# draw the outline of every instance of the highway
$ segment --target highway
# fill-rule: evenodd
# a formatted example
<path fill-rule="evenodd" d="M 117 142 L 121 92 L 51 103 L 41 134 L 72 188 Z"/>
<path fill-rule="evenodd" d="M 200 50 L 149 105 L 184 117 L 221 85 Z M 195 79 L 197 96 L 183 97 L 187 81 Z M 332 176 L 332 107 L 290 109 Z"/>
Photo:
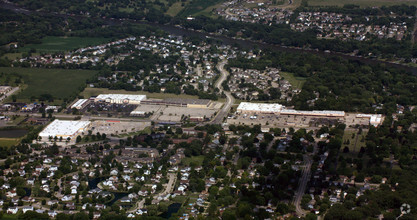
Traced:
<path fill-rule="evenodd" d="M 309 181 L 311 170 L 312 161 L 309 155 L 305 154 L 304 156 L 303 154 L 304 160 L 304 166 L 302 170 L 302 177 L 300 178 L 299 185 L 294 198 L 293 203 L 294 204 L 296 208 L 296 212 L 299 217 L 305 217 L 306 215 L 306 211 L 304 211 L 301 207 L 301 201 L 306 189 L 307 183 Z"/>
<path fill-rule="evenodd" d="M 227 60 L 222 60 L 219 64 L 218 62 L 217 68 L 221 73 L 221 75 L 217 82 L 215 83 L 215 87 L 219 89 L 221 95 L 222 91 L 226 96 L 226 102 L 223 106 L 223 108 L 219 111 L 215 117 L 211 122 L 213 124 L 218 124 L 222 123 L 224 119 L 227 115 L 235 101 L 234 97 L 232 96 L 230 92 L 226 91 L 223 91 L 222 85 L 222 83 L 226 80 L 229 73 L 224 69 L 224 66 L 227 62 Z"/>

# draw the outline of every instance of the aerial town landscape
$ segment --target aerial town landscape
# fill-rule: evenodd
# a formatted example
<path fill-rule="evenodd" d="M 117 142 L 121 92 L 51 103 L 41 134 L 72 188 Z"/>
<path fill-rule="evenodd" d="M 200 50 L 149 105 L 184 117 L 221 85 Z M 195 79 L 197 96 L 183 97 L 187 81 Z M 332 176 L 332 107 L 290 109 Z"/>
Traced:
<path fill-rule="evenodd" d="M 417 1 L 403 0 L 272 0 L 114 1 L 63 1 L 0 0 L 0 219 L 309 219 L 341 220 L 372 219 L 417 219 L 417 61 Z"/>

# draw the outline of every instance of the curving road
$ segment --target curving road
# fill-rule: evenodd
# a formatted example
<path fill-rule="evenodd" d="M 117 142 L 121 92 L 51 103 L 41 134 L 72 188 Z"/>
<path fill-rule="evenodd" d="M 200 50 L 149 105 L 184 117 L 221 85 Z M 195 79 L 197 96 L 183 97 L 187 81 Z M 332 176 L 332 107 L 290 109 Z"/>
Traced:
<path fill-rule="evenodd" d="M 227 62 L 227 60 L 222 60 L 219 64 L 218 62 L 217 68 L 221 73 L 221 75 L 217 82 L 215 83 L 215 87 L 219 89 L 221 95 L 222 91 L 226 96 L 226 102 L 223 107 L 217 114 L 213 120 L 210 122 L 213 124 L 218 124 L 222 123 L 224 119 L 227 115 L 230 110 L 232 105 L 233 105 L 235 100 L 231 93 L 227 91 L 223 91 L 222 85 L 222 84 L 226 79 L 229 73 L 224 69 L 224 66 Z"/>
<path fill-rule="evenodd" d="M 297 215 L 301 217 L 305 217 L 306 215 L 306 211 L 304 211 L 301 207 L 301 201 L 306 189 L 307 183 L 309 181 L 311 169 L 312 162 L 311 158 L 307 155 L 303 155 L 305 163 L 302 172 L 302 176 L 299 182 L 299 185 L 294 198 L 293 203 L 295 206 Z"/>

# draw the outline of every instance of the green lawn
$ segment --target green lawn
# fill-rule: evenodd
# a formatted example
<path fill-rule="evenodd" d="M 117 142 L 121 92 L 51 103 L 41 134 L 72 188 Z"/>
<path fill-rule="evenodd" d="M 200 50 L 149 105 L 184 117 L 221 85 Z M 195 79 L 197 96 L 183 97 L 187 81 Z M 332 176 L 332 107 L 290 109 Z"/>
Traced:
<path fill-rule="evenodd" d="M 28 52 L 31 48 L 36 49 L 37 52 L 54 52 L 71 50 L 76 49 L 82 47 L 94 45 L 98 45 L 109 41 L 109 38 L 101 38 L 81 37 L 61 37 L 49 36 L 42 39 L 42 44 L 28 44 L 18 50 L 22 52 Z"/>
<path fill-rule="evenodd" d="M 13 220 L 18 219 L 18 215 L 4 214 L 3 215 L 1 218 L 3 220 Z"/>
<path fill-rule="evenodd" d="M 201 166 L 203 162 L 204 158 L 204 156 L 194 156 L 192 157 L 185 157 L 182 161 L 183 164 L 187 166 L 188 166 L 192 163 L 194 163 L 198 166 Z"/>
<path fill-rule="evenodd" d="M 150 134 L 152 133 L 150 132 L 152 132 L 150 127 L 147 127 L 142 130 L 133 132 L 125 133 L 124 133 L 116 136 L 119 137 L 130 137 L 135 135 Z"/>
<path fill-rule="evenodd" d="M 279 74 L 286 80 L 288 80 L 291 85 L 295 88 L 301 89 L 306 80 L 306 78 L 300 77 L 296 77 L 291 73 L 281 71 Z"/>
<path fill-rule="evenodd" d="M 412 5 L 416 5 L 417 7 L 417 1 L 415 0 L 308 0 L 308 5 L 311 6 L 342 6 L 346 4 L 354 4 L 363 7 L 385 6 L 398 5 L 403 4 Z"/>
<path fill-rule="evenodd" d="M 181 16 L 186 16 L 195 15 L 202 11 L 203 11 L 207 8 L 212 6 L 215 5 L 221 1 L 219 0 L 194 0 L 187 4 L 186 5 L 182 11 L 178 14 Z"/>
<path fill-rule="evenodd" d="M 199 12 L 193 15 L 197 16 L 202 15 L 209 17 L 214 18 L 220 17 L 218 15 L 212 12 L 213 10 L 218 8 L 221 7 L 221 6 L 223 2 L 220 2 L 215 5 L 210 6 Z"/>
<path fill-rule="evenodd" d="M 0 146 L 3 147 L 8 147 L 16 145 L 20 140 L 20 138 L 0 138 Z"/>
<path fill-rule="evenodd" d="M 355 129 L 346 129 L 344 133 L 341 150 L 343 151 L 343 150 L 347 145 L 349 149 L 350 154 L 351 153 L 357 154 L 360 151 L 361 147 L 365 147 L 365 141 L 362 142 L 361 140 L 366 137 L 367 131 L 363 130 L 361 134 L 357 134 L 359 130 Z"/>
<path fill-rule="evenodd" d="M 169 10 L 165 13 L 173 17 L 177 15 L 184 7 L 183 5 L 182 7 L 182 2 L 180 1 L 175 3 L 168 9 Z M 185 2 L 184 4 L 186 4 Z"/>
<path fill-rule="evenodd" d="M 96 72 L 95 71 L 79 70 L 53 69 L 31 68 L 22 68 L 0 67 L 0 73 L 3 73 L 13 75 L 18 75 L 22 76 L 23 82 L 25 85 L 22 91 L 17 94 L 18 101 L 29 101 L 33 97 L 38 97 L 44 94 L 49 94 L 53 96 L 56 101 L 66 98 L 68 98 L 73 95 L 77 95 L 79 89 L 84 87 L 86 80 L 94 76 Z"/>

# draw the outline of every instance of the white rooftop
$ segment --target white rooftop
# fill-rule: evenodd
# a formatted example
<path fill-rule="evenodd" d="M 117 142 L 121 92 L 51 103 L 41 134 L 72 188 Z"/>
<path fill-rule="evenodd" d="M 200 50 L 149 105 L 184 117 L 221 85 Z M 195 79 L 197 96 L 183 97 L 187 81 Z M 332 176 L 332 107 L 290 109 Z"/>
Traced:
<path fill-rule="evenodd" d="M 282 105 L 278 104 L 259 103 L 253 103 L 245 102 L 241 102 L 238 107 L 237 110 L 240 111 L 250 111 L 269 112 L 280 112 L 282 108 Z"/>
<path fill-rule="evenodd" d="M 146 95 L 139 95 L 121 94 L 101 94 L 97 96 L 96 99 L 100 99 L 104 100 L 108 99 L 117 100 L 127 100 L 125 99 L 132 101 L 141 101 L 146 99 Z"/>
<path fill-rule="evenodd" d="M 75 108 L 80 107 L 86 102 L 89 100 L 87 99 L 79 99 L 78 101 L 71 106 L 71 108 Z"/>
<path fill-rule="evenodd" d="M 370 124 L 374 125 L 378 125 L 382 123 L 383 116 L 380 114 L 358 114 L 355 116 L 362 118 L 369 118 L 369 120 Z"/>
<path fill-rule="evenodd" d="M 294 114 L 311 115 L 319 115 L 336 116 L 344 116 L 346 112 L 342 111 L 322 110 L 305 111 L 290 109 L 284 109 L 280 112 L 286 114 Z"/>
<path fill-rule="evenodd" d="M 39 136 L 43 137 L 47 137 L 51 136 L 53 137 L 58 136 L 56 137 L 65 136 L 72 136 L 85 129 L 90 123 L 90 121 L 76 121 L 60 120 L 56 119 L 45 128 L 39 135 Z"/>

